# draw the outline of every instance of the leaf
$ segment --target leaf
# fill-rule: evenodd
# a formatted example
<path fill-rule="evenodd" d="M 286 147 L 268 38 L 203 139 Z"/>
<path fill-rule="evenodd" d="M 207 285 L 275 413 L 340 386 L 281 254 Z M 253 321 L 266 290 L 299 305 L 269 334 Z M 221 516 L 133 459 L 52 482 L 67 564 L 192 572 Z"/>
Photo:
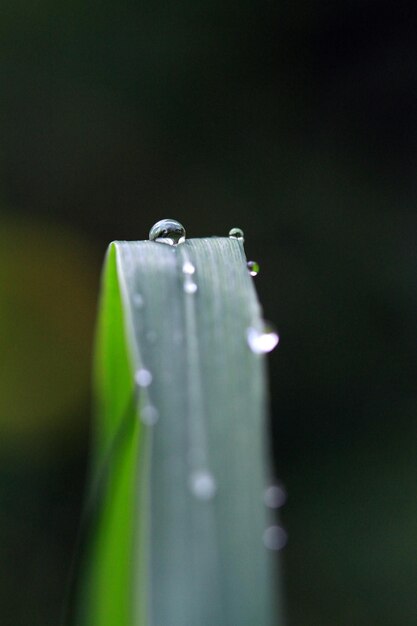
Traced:
<path fill-rule="evenodd" d="M 89 626 L 270 626 L 274 620 L 272 558 L 262 539 L 269 522 L 263 499 L 267 470 L 264 439 L 266 405 L 264 357 L 248 349 L 247 328 L 262 328 L 261 312 L 246 263 L 242 242 L 236 238 L 211 238 L 189 240 L 175 247 L 151 241 L 112 243 L 108 252 L 103 281 L 97 339 L 95 371 L 97 411 L 94 445 L 92 501 L 95 513 L 90 532 L 88 559 L 78 621 Z"/>

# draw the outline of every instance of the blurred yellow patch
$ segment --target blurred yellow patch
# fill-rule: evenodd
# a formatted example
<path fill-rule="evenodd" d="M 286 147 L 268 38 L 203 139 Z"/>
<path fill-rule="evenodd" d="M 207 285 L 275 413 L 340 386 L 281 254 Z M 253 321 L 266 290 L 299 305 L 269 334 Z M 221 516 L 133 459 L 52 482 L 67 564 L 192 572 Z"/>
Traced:
<path fill-rule="evenodd" d="M 98 277 L 98 264 L 94 254 L 80 237 L 59 227 L 26 218 L 18 220 L 0 213 L 0 449 L 19 447 L 24 444 L 48 445 L 80 428 L 80 420 L 89 395 L 90 377 L 90 361 Z"/>

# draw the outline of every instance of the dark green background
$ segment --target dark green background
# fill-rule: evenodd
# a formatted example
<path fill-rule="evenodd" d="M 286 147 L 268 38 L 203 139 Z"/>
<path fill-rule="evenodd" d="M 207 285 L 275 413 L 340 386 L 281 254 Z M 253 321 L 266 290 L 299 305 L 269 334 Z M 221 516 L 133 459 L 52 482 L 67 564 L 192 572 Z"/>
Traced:
<path fill-rule="evenodd" d="M 183 221 L 190 236 L 226 234 L 233 225 L 245 229 L 247 254 L 262 264 L 257 284 L 267 317 L 275 321 L 281 334 L 280 348 L 270 357 L 273 448 L 277 471 L 290 493 L 282 516 L 290 538 L 283 556 L 290 626 L 414 626 L 417 622 L 417 450 L 415 366 L 416 324 L 417 6 L 414 2 L 293 0 L 140 2 L 4 0 L 0 28 L 0 619 L 2 626 L 57 625 L 81 504 L 88 447 L 90 356 L 100 265 L 109 240 L 145 238 L 152 223 L 165 216 Z"/>

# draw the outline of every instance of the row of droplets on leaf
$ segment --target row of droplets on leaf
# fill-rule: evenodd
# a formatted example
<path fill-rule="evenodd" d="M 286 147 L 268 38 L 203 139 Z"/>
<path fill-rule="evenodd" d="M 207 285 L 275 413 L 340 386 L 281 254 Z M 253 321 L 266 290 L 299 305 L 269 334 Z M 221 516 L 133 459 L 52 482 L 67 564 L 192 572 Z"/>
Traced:
<path fill-rule="evenodd" d="M 173 246 L 183 243 L 186 239 L 186 232 L 184 226 L 178 221 L 171 219 L 163 219 L 154 224 L 150 230 L 149 235 L 149 240 Z M 247 339 L 250 349 L 256 354 L 264 354 L 273 350 L 279 342 L 279 336 L 271 323 L 265 321 L 262 329 L 251 327 L 247 331 Z M 184 287 L 184 292 L 191 295 L 196 293 L 198 289 L 198 285 L 193 278 L 195 271 L 195 267 L 190 261 L 186 261 L 183 266 L 183 272 L 185 276 Z M 244 234 L 241 229 L 235 227 L 230 230 L 229 237 L 244 242 Z M 259 264 L 255 261 L 249 261 L 247 265 L 250 275 L 254 277 L 258 274 L 260 269 Z"/>
<path fill-rule="evenodd" d="M 183 243 L 186 238 L 186 232 L 184 226 L 178 221 L 171 219 L 162 219 L 153 225 L 149 233 L 149 240 L 174 246 Z M 244 241 L 244 232 L 239 228 L 232 228 L 229 233 L 229 237 Z"/>
<path fill-rule="evenodd" d="M 163 219 L 154 224 L 149 233 L 149 240 L 172 246 L 176 246 L 186 241 L 186 232 L 181 223 L 172 219 Z M 247 343 L 254 354 L 264 354 L 274 350 L 280 338 L 271 323 L 264 322 L 262 330 L 252 327 L 247 329 Z M 199 499 L 208 501 L 213 498 L 217 490 L 216 481 L 209 471 L 196 471 L 190 479 L 190 490 Z M 263 540 L 265 547 L 272 550 L 279 550 L 284 547 L 287 541 L 287 533 L 280 525 L 272 525 L 265 529 Z M 286 491 L 280 484 L 272 484 L 265 490 L 264 499 L 265 505 L 272 509 L 279 509 L 286 501 Z M 195 267 L 188 259 L 182 266 L 184 278 L 184 290 L 186 294 L 192 295 L 197 292 L 198 286 L 194 279 Z M 142 408 L 141 417 L 145 424 L 152 426 L 157 422 L 159 416 L 156 408 L 151 405 L 147 405 Z M 151 385 L 153 378 L 151 372 L 144 368 L 140 368 L 136 373 L 135 379 L 138 387 L 145 388 Z M 247 266 L 250 276 L 255 277 L 259 273 L 260 267 L 256 261 L 248 261 Z M 229 233 L 229 237 L 244 242 L 244 232 L 239 228 L 232 228 Z M 144 304 L 140 296 L 136 300 L 136 304 Z"/>

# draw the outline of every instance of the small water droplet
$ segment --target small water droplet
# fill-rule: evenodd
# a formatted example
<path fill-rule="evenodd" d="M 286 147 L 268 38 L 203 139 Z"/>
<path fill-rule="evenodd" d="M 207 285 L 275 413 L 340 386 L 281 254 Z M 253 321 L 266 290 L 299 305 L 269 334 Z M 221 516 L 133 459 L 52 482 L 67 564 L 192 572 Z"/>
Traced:
<path fill-rule="evenodd" d="M 172 219 L 163 219 L 153 225 L 149 233 L 149 240 L 170 245 L 176 245 L 184 242 L 186 234 L 185 228 L 177 221 Z"/>
<path fill-rule="evenodd" d="M 257 276 L 260 270 L 260 268 L 259 264 L 255 261 L 249 261 L 247 264 L 248 269 L 251 276 Z"/>
<path fill-rule="evenodd" d="M 264 531 L 263 538 L 263 542 L 265 547 L 270 550 L 280 550 L 287 544 L 288 538 L 287 532 L 280 526 L 275 525 L 269 527 Z"/>
<path fill-rule="evenodd" d="M 232 228 L 229 232 L 229 237 L 232 238 L 244 241 L 244 235 L 243 231 L 239 228 Z"/>
<path fill-rule="evenodd" d="M 193 473 L 190 478 L 190 488 L 193 495 L 199 499 L 204 500 L 209 500 L 213 498 L 217 490 L 217 486 L 214 478 L 210 472 L 204 470 L 200 470 Z"/>
<path fill-rule="evenodd" d="M 157 422 L 159 418 L 159 414 L 157 410 L 154 406 L 149 404 L 144 406 L 141 410 L 140 415 L 141 419 L 146 425 L 153 426 Z"/>
<path fill-rule="evenodd" d="M 135 380 L 138 386 L 141 387 L 148 387 L 152 382 L 153 377 L 150 371 L 144 368 L 138 369 L 135 375 Z"/>
<path fill-rule="evenodd" d="M 272 509 L 276 509 L 279 508 L 285 504 L 287 497 L 286 491 L 283 486 L 277 485 L 271 485 L 265 490 L 264 497 L 264 501 L 266 506 Z"/>
<path fill-rule="evenodd" d="M 189 261 L 185 261 L 182 268 L 183 273 L 187 275 L 193 275 L 195 272 L 195 266 Z"/>
<path fill-rule="evenodd" d="M 272 351 L 277 345 L 279 341 L 279 337 L 274 327 L 269 323 L 265 322 L 263 329 L 260 330 L 251 326 L 247 331 L 247 339 L 250 349 L 256 354 L 264 354 Z"/>
<path fill-rule="evenodd" d="M 185 293 L 189 294 L 193 294 L 197 292 L 198 288 L 197 284 L 191 280 L 184 282 L 184 289 Z"/>
<path fill-rule="evenodd" d="M 144 303 L 141 294 L 137 293 L 133 295 L 133 303 L 136 308 L 142 308 Z"/>

